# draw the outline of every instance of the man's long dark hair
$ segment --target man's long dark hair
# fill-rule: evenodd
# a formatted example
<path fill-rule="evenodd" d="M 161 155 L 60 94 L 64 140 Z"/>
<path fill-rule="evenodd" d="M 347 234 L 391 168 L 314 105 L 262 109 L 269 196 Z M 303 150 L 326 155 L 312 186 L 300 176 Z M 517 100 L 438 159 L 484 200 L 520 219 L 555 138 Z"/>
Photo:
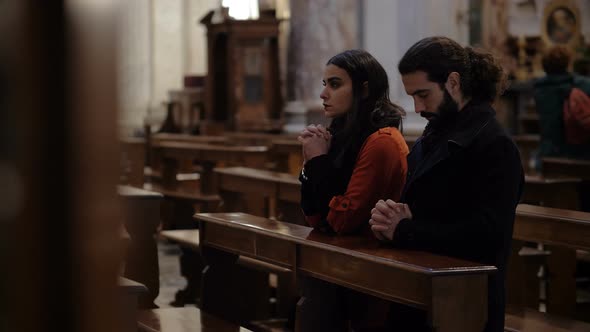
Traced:
<path fill-rule="evenodd" d="M 333 134 L 333 142 L 331 152 L 336 154 L 335 159 L 336 165 L 348 164 L 352 166 L 365 139 L 379 129 L 385 127 L 393 127 L 400 128 L 405 111 L 399 106 L 391 102 L 389 98 L 389 85 L 387 73 L 378 61 L 369 53 L 363 50 L 347 50 L 332 57 L 325 65 L 334 65 L 346 71 L 352 80 L 353 104 L 352 109 L 344 115 L 334 119 L 330 126 L 330 130 Z M 368 85 L 368 96 L 363 97 L 363 85 L 366 81 Z"/>
<path fill-rule="evenodd" d="M 419 71 L 427 73 L 429 80 L 440 84 L 446 83 L 449 74 L 453 72 L 459 73 L 462 93 L 465 98 L 469 98 L 476 101 L 492 103 L 506 89 L 506 76 L 502 68 L 490 53 L 473 49 L 469 47 L 463 47 L 448 37 L 435 36 L 422 39 L 412 46 L 405 54 L 399 62 L 398 69 L 401 75 L 405 75 Z"/>

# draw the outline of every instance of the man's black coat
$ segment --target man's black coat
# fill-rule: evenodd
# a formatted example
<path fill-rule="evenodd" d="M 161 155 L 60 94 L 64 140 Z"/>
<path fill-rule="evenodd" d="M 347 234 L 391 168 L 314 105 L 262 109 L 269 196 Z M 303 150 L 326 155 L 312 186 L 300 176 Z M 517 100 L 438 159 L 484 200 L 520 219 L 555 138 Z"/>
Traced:
<path fill-rule="evenodd" d="M 418 139 L 408 158 L 408 175 L 401 201 L 408 204 L 413 214 L 412 220 L 401 220 L 395 232 L 393 242 L 396 247 L 430 251 L 439 254 L 447 255 L 496 266 L 499 272 L 490 278 L 488 296 L 488 322 L 485 332 L 503 331 L 505 300 L 505 271 L 509 254 L 516 207 L 520 198 L 524 180 L 518 149 L 495 118 L 495 112 L 489 104 L 471 102 L 461 111 L 453 129 L 430 146 L 427 154 L 423 155 L 424 141 Z"/>

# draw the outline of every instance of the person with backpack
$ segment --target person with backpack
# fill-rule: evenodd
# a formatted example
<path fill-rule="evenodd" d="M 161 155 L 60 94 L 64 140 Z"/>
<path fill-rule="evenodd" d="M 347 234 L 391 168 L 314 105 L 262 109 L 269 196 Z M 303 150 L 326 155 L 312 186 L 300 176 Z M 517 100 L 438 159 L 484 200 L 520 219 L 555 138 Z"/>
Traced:
<path fill-rule="evenodd" d="M 590 92 L 590 78 L 580 76 L 572 74 L 568 70 L 573 54 L 567 47 L 559 45 L 550 48 L 543 56 L 542 62 L 546 75 L 534 82 L 534 97 L 538 114 L 541 133 L 541 140 L 538 158 L 549 157 L 560 157 L 578 159 L 590 159 L 590 128 L 587 128 L 590 115 L 590 110 L 587 106 L 588 96 Z M 578 89 L 570 99 L 570 94 L 574 88 Z M 584 102 L 577 102 L 584 98 Z"/>

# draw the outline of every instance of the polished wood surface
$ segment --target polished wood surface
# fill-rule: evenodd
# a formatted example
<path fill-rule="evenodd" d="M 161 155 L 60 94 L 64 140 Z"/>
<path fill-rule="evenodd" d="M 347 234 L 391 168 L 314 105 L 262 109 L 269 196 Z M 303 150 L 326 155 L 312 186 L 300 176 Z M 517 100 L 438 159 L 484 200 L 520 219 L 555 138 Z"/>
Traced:
<path fill-rule="evenodd" d="M 157 251 L 157 245 L 154 237 L 160 224 L 160 205 L 163 198 L 162 194 L 129 186 L 123 186 L 119 185 L 117 189 L 123 205 L 123 220 L 125 227 L 130 237 L 130 242 L 127 248 L 124 276 L 137 281 L 145 285 L 150 291 L 141 295 L 138 303 L 141 308 L 149 308 L 154 306 L 153 302 L 159 293 L 159 269 Z"/>
<path fill-rule="evenodd" d="M 300 184 L 297 176 L 290 174 L 243 167 L 215 168 L 219 192 L 223 197 L 226 211 L 246 211 L 255 215 L 287 221 L 300 224 L 305 224 L 300 206 Z M 254 201 L 256 197 L 260 198 L 258 202 Z"/>
<path fill-rule="evenodd" d="M 590 213 L 561 209 L 543 207 L 524 204 L 520 204 L 517 208 L 513 234 L 513 239 L 547 244 L 547 248 L 551 253 L 547 259 L 547 312 L 566 316 L 573 317 L 576 309 L 576 284 L 575 280 L 576 264 L 576 249 L 590 250 Z"/>
<path fill-rule="evenodd" d="M 264 146 L 233 146 L 186 142 L 161 141 L 152 143 L 153 149 L 163 158 L 162 173 L 163 186 L 167 189 L 175 189 L 176 183 L 176 175 L 178 172 L 179 160 L 189 159 L 201 165 L 202 169 L 200 181 L 201 185 L 200 191 L 205 194 L 214 194 L 216 191 L 212 172 L 217 163 L 223 163 L 228 165 L 241 165 L 258 168 L 264 168 L 267 159 L 268 147 Z"/>
<path fill-rule="evenodd" d="M 189 191 L 182 188 L 178 188 L 174 190 L 164 188 L 163 186 L 155 184 L 150 184 L 148 185 L 144 185 L 144 188 L 157 192 L 166 197 L 190 201 L 201 206 L 202 211 L 212 212 L 216 211 L 217 207 L 220 202 L 220 196 L 216 194 L 204 194 L 199 191 Z"/>
<path fill-rule="evenodd" d="M 242 167 L 215 168 L 219 192 L 223 202 L 222 207 L 223 211 L 247 211 L 251 214 L 264 217 L 276 218 L 302 224 L 304 222 L 299 202 L 300 190 L 299 182 L 296 176 L 290 174 Z M 241 256 L 238 261 L 242 266 L 269 273 L 277 273 L 278 284 L 276 299 L 276 312 L 278 317 L 287 318 L 294 312 L 294 308 L 297 301 L 297 290 L 294 280 L 290 274 L 282 273 L 274 269 L 260 269 L 260 264 L 245 264 Z M 265 293 L 268 288 L 268 284 L 263 284 L 260 293 Z M 251 279 L 255 277 L 253 272 L 250 272 Z M 212 288 L 211 282 L 206 287 Z M 253 288 L 253 284 L 246 287 Z"/>
<path fill-rule="evenodd" d="M 245 332 L 249 330 L 238 325 L 231 323 L 225 321 L 212 315 L 206 313 L 196 308 L 190 307 L 184 307 L 180 308 L 173 308 L 146 310 L 138 312 L 138 319 L 139 331 L 150 332 L 241 332 Z"/>
<path fill-rule="evenodd" d="M 254 215 L 288 221 L 299 224 L 305 224 L 300 205 L 300 186 L 297 176 L 289 174 L 242 167 L 220 168 L 215 170 L 218 177 L 219 194 L 223 197 L 223 211 L 245 211 Z M 297 302 L 297 289 L 293 276 L 285 273 L 278 273 L 277 301 L 277 315 L 287 319 L 292 313 Z M 266 269 L 266 272 L 277 273 L 271 269 Z"/>
<path fill-rule="evenodd" d="M 289 140 L 295 141 L 299 133 L 286 133 L 278 134 L 266 133 L 254 132 L 234 131 L 224 133 L 224 136 L 228 138 L 230 141 L 240 145 L 258 145 L 271 146 L 273 141 L 278 140 Z"/>
<path fill-rule="evenodd" d="M 521 240 L 550 244 L 567 247 L 574 249 L 590 250 L 590 213 L 578 211 L 543 207 L 525 204 L 521 204 L 517 207 L 513 238 Z"/>
<path fill-rule="evenodd" d="M 586 332 L 590 331 L 590 324 L 563 318 L 556 316 L 547 314 L 532 310 L 526 310 L 520 313 L 506 313 L 505 331 L 510 332 Z"/>
<path fill-rule="evenodd" d="M 272 158 L 276 165 L 274 169 L 281 172 L 287 172 L 296 176 L 300 171 L 303 164 L 302 149 L 301 143 L 294 137 L 293 138 L 273 139 L 270 146 L 271 150 Z"/>
<path fill-rule="evenodd" d="M 550 177 L 539 175 L 526 175 L 523 195 L 521 201 L 524 203 L 549 207 L 576 210 L 580 208 L 580 202 L 579 187 L 582 182 L 580 178 L 564 177 Z"/>
<path fill-rule="evenodd" d="M 239 213 L 216 213 L 212 214 L 196 214 L 195 218 L 200 221 L 201 246 L 208 247 L 261 260 L 307 275 L 312 276 L 372 295 L 429 310 L 432 325 L 439 331 L 476 331 L 482 329 L 486 319 L 487 285 L 488 274 L 496 272 L 496 268 L 462 260 L 423 252 L 396 250 L 365 237 L 349 236 L 333 236 L 324 234 L 307 227 Z"/>
<path fill-rule="evenodd" d="M 187 247 L 193 250 L 198 251 L 200 250 L 199 245 L 199 229 L 183 229 L 181 230 L 165 230 L 160 232 L 160 236 L 169 240 L 176 242 L 181 246 Z"/>
<path fill-rule="evenodd" d="M 270 235 L 274 238 L 321 248 L 357 258 L 374 262 L 404 270 L 432 275 L 440 275 L 460 273 L 490 273 L 496 270 L 494 266 L 484 266 L 480 264 L 450 257 L 437 255 L 425 252 L 404 250 L 396 250 L 375 240 L 358 236 L 335 236 L 316 231 L 310 227 L 258 217 L 243 213 L 200 213 L 195 215 L 198 220 L 213 224 L 222 225 L 230 229 L 239 229 L 263 235 Z M 243 243 L 239 246 L 255 245 L 255 243 Z M 289 264 L 284 261 L 280 264 Z"/>
<path fill-rule="evenodd" d="M 237 176 L 241 176 L 259 180 L 262 180 L 259 182 L 268 182 L 284 184 L 285 185 L 298 186 L 300 183 L 297 176 L 294 176 L 290 174 L 259 169 L 252 168 L 246 167 L 228 167 L 226 168 L 216 168 L 215 172 L 219 174 L 232 175 Z"/>
<path fill-rule="evenodd" d="M 227 137 L 223 136 L 194 135 L 185 134 L 167 133 L 156 133 L 151 136 L 152 142 L 169 141 L 185 142 L 200 143 L 221 144 L 225 144 L 229 141 Z"/>
<path fill-rule="evenodd" d="M 590 160 L 579 160 L 563 158 L 547 158 L 542 159 L 543 174 L 550 176 L 560 176 L 575 177 L 580 178 L 586 180 L 590 179 Z"/>
<path fill-rule="evenodd" d="M 157 141 L 152 144 L 153 148 L 163 150 L 164 156 L 178 156 L 182 157 L 189 156 L 200 160 L 213 161 L 217 161 L 221 160 L 226 161 L 239 161 L 247 154 L 260 155 L 266 153 L 269 149 L 265 146 L 244 146 L 222 145 L 182 141 L 183 142 L 169 141 Z M 222 154 L 227 154 L 228 156 L 219 157 Z"/>
<path fill-rule="evenodd" d="M 162 194 L 157 192 L 142 189 L 135 187 L 124 185 L 119 185 L 117 189 L 119 196 L 128 199 L 153 199 L 158 200 L 162 199 Z"/>

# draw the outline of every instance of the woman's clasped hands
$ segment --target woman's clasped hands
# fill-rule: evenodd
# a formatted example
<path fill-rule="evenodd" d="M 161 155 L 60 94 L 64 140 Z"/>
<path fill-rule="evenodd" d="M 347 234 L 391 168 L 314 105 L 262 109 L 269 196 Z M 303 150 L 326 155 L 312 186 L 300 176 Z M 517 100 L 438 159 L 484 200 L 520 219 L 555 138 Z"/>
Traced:
<path fill-rule="evenodd" d="M 302 143 L 302 146 L 304 163 L 311 159 L 320 155 L 327 154 L 330 147 L 332 136 L 328 130 L 324 126 L 320 125 L 312 125 L 314 124 L 308 126 L 302 131 L 298 137 L 298 141 Z"/>

